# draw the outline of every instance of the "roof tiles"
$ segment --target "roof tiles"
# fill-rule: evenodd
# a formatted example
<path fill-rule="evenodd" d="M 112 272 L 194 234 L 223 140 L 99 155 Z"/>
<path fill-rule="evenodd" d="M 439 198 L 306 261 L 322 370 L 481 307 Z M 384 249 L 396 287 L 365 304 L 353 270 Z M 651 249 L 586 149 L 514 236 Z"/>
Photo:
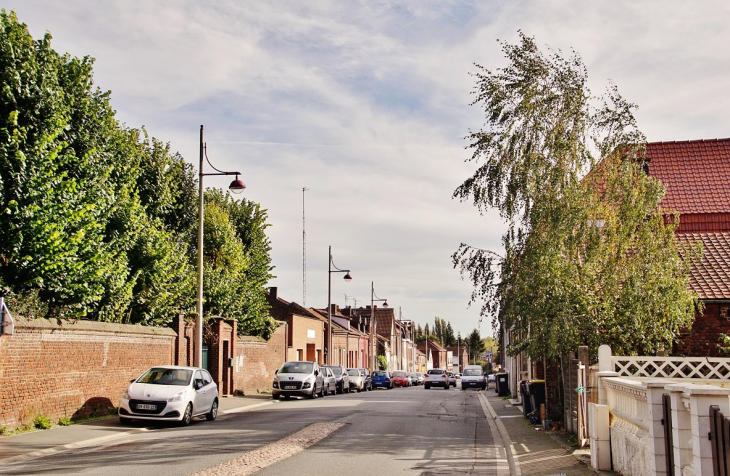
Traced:
<path fill-rule="evenodd" d="M 664 209 L 677 211 L 681 214 L 708 213 L 730 213 L 730 189 L 727 185 L 730 180 L 730 138 L 720 139 L 673 142 L 657 142 L 647 144 L 646 155 L 649 160 L 649 174 L 660 180 L 667 188 L 665 196 L 660 205 Z"/>
<path fill-rule="evenodd" d="M 700 298 L 705 300 L 724 299 L 730 299 L 730 232 L 707 232 L 705 233 L 677 233 L 676 236 L 681 242 L 699 241 L 703 242 L 703 256 L 700 264 L 693 267 L 690 272 L 690 288 L 697 293 Z"/>

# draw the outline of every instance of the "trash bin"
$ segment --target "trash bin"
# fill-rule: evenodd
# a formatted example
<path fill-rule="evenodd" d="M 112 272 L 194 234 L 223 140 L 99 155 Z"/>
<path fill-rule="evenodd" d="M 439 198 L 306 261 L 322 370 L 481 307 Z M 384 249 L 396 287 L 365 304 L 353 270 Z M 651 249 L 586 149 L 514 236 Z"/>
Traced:
<path fill-rule="evenodd" d="M 496 385 L 499 396 L 506 396 L 510 395 L 509 383 L 508 379 L 508 375 L 505 371 L 505 373 L 501 373 L 497 374 L 496 381 L 497 379 Z"/>
<path fill-rule="evenodd" d="M 545 403 L 545 380 L 531 380 L 528 385 L 531 405 L 534 410 L 536 410 L 534 415 L 539 418 L 540 416 L 540 406 Z"/>
<path fill-rule="evenodd" d="M 520 390 L 523 409 L 523 417 L 528 418 L 533 410 L 530 397 L 529 388 L 529 383 L 526 379 L 520 382 Z"/>

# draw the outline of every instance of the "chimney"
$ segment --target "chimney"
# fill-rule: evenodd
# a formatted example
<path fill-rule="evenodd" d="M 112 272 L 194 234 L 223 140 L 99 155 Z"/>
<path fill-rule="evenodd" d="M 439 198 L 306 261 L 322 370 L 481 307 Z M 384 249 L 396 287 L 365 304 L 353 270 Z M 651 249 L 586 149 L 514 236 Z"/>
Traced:
<path fill-rule="evenodd" d="M 278 296 L 278 288 L 276 287 L 270 287 L 269 290 L 269 296 L 272 298 L 270 299 L 276 300 Z"/>
<path fill-rule="evenodd" d="M 331 304 L 331 314 L 335 315 L 338 314 L 339 310 L 339 306 L 336 304 Z"/>

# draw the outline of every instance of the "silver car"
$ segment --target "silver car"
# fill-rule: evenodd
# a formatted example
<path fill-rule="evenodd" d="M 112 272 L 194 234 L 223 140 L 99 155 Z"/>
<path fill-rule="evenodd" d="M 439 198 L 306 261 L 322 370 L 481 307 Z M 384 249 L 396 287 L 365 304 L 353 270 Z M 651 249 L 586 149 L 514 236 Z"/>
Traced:
<path fill-rule="evenodd" d="M 350 391 L 354 390 L 360 392 L 366 389 L 365 378 L 357 368 L 348 368 L 347 373 L 349 377 L 349 383 Z"/>
<path fill-rule="evenodd" d="M 330 367 L 324 366 L 319 368 L 322 375 L 324 388 L 323 395 L 324 396 L 337 393 L 337 386 L 336 377 L 334 373 Z"/>
<path fill-rule="evenodd" d="M 272 385 L 272 397 L 277 400 L 282 396 L 287 399 L 293 396 L 300 396 L 312 398 L 319 396 L 324 396 L 324 379 L 317 363 L 308 361 L 297 361 L 293 362 L 286 362 L 277 370 Z"/>

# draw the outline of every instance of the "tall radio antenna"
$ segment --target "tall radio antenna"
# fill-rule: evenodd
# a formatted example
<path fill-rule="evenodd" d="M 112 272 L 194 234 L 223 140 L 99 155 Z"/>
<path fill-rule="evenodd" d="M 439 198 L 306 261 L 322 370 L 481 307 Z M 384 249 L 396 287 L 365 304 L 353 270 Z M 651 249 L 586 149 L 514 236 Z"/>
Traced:
<path fill-rule="evenodd" d="M 310 190 L 304 186 L 302 189 L 303 196 L 302 201 L 303 228 L 303 301 L 302 305 L 306 308 L 306 239 L 305 216 L 305 191 Z"/>

